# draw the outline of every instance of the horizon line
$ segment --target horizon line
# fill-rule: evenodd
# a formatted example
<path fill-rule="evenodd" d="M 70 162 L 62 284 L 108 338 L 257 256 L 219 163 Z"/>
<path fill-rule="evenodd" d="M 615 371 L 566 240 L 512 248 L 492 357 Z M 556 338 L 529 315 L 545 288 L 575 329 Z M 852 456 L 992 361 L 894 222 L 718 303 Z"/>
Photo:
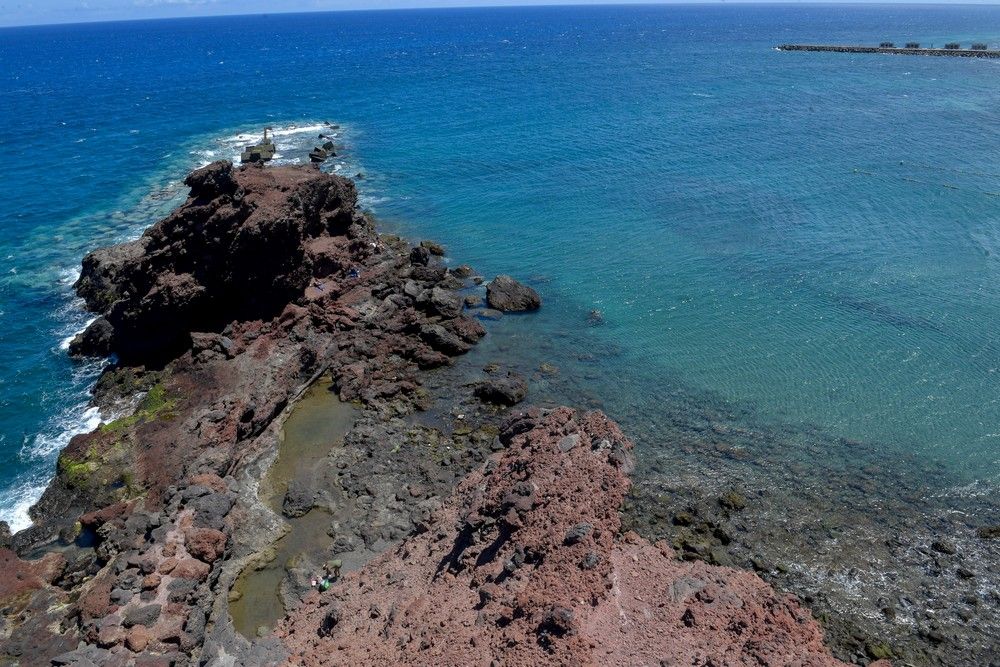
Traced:
<path fill-rule="evenodd" d="M 981 2 L 948 2 L 944 0 L 719 0 L 662 0 L 615 2 L 600 0 L 593 2 L 581 2 L 574 0 L 563 2 L 532 3 L 513 0 L 512 2 L 486 5 L 454 4 L 432 4 L 424 6 L 400 7 L 361 7 L 302 10 L 233 13 L 108 19 L 104 18 L 79 21 L 60 21 L 44 23 L 24 23 L 0 24 L 0 30 L 31 28 L 84 26 L 124 23 L 197 20 L 227 18 L 244 18 L 374 12 L 402 12 L 436 10 L 518 9 L 627 7 L 736 6 L 844 6 L 867 7 L 887 6 L 906 7 L 984 7 L 1000 5 L 1000 0 L 989 0 Z"/>

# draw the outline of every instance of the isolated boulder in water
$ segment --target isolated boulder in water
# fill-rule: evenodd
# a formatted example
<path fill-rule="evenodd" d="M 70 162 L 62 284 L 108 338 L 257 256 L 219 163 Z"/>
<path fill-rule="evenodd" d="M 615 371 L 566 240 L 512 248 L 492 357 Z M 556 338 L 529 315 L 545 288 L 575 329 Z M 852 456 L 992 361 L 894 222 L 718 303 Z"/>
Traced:
<path fill-rule="evenodd" d="M 315 502 L 315 492 L 305 483 L 299 480 L 293 480 L 290 484 L 284 498 L 282 508 L 282 513 L 287 517 L 293 518 L 303 516 L 311 510 Z"/>
<path fill-rule="evenodd" d="M 490 307 L 497 310 L 510 312 L 539 310 L 541 304 L 541 299 L 535 290 L 520 283 L 508 275 L 499 275 L 491 281 L 487 287 L 487 302 Z"/>

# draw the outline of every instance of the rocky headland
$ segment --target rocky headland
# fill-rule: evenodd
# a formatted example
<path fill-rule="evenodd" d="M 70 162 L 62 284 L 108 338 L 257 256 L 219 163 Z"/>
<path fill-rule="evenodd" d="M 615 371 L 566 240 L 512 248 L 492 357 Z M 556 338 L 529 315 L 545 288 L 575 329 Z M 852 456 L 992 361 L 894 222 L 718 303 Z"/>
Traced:
<path fill-rule="evenodd" d="M 0 531 L 0 662 L 20 665 L 623 664 L 837 664 L 808 611 L 749 572 L 675 558 L 671 548 L 623 530 L 619 512 L 630 484 L 631 442 L 600 412 L 520 407 L 529 390 L 524 378 L 492 364 L 466 383 L 434 384 L 432 369 L 451 365 L 487 333 L 481 321 L 541 307 L 539 294 L 505 275 L 488 283 L 467 266 L 448 269 L 440 246 L 379 234 L 372 219 L 359 210 L 353 182 L 309 167 L 236 167 L 220 161 L 189 175 L 189 200 L 137 240 L 88 254 L 76 290 L 98 317 L 71 345 L 73 354 L 114 357 L 94 389 L 94 403 L 116 418 L 72 440 L 60 456 L 54 480 L 32 512 L 34 526 L 11 537 Z M 238 629 L 233 616 L 253 581 L 304 528 L 303 551 L 282 562 L 273 599 L 273 623 Z M 282 430 L 318 386 L 332 411 L 345 427 L 289 455 L 292 436 Z M 318 591 L 312 582 L 333 561 L 337 575 L 330 590 Z M 278 460 L 286 474 L 279 486 L 268 475 Z"/>

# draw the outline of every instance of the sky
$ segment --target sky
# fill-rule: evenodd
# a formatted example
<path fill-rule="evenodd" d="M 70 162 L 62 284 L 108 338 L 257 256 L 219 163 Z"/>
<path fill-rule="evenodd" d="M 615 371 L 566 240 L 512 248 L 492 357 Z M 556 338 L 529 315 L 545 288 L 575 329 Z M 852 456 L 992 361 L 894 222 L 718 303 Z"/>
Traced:
<path fill-rule="evenodd" d="M 0 26 L 64 23 L 221 15 L 371 9 L 471 6 L 569 4 L 609 4 L 616 0 L 279 0 L 164 0 L 0 0 Z M 1000 0 L 963 0 L 962 4 L 994 4 Z M 940 0 L 927 0 L 936 4 L 961 4 Z M 792 3 L 799 0 L 784 0 Z M 882 2 L 887 0 L 867 0 Z M 625 0 L 633 3 L 638 0 Z M 921 0 L 904 0 L 910 2 Z"/>

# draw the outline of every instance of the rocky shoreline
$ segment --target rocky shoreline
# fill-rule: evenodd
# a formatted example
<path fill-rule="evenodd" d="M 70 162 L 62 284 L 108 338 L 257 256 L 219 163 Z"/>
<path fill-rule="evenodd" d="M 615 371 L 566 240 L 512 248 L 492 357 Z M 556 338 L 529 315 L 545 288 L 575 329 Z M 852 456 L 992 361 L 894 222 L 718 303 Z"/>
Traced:
<path fill-rule="evenodd" d="M 0 535 L 0 555 L 12 576 L 0 583 L 0 661 L 25 665 L 460 664 L 505 664 L 836 664 L 809 613 L 749 572 L 676 560 L 670 547 L 621 530 L 620 508 L 628 489 L 631 443 L 606 416 L 567 409 L 518 409 L 528 390 L 524 378 L 495 365 L 485 368 L 472 383 L 443 386 L 425 384 L 429 370 L 449 365 L 487 334 L 479 320 L 540 307 L 539 295 L 506 275 L 488 285 L 468 267 L 447 268 L 435 243 L 416 245 L 378 233 L 373 220 L 359 210 L 353 182 L 306 167 L 268 168 L 215 163 L 189 175 L 190 199 L 136 241 L 89 254 L 76 289 L 99 318 L 70 345 L 74 354 L 117 356 L 94 389 L 95 405 L 130 405 L 127 415 L 73 440 L 60 456 L 56 476 L 31 514 L 36 525 L 9 538 Z M 302 395 L 322 377 L 356 413 L 353 425 L 306 478 L 288 483 L 279 514 L 260 498 L 260 481 L 279 455 L 284 424 Z M 243 572 L 268 564 L 290 520 L 319 510 L 328 514 L 326 537 L 288 567 L 278 592 L 289 617 L 249 638 L 236 631 L 230 612 L 234 584 Z M 309 578 L 332 556 L 343 564 L 344 577 L 324 594 L 312 589 Z"/>

